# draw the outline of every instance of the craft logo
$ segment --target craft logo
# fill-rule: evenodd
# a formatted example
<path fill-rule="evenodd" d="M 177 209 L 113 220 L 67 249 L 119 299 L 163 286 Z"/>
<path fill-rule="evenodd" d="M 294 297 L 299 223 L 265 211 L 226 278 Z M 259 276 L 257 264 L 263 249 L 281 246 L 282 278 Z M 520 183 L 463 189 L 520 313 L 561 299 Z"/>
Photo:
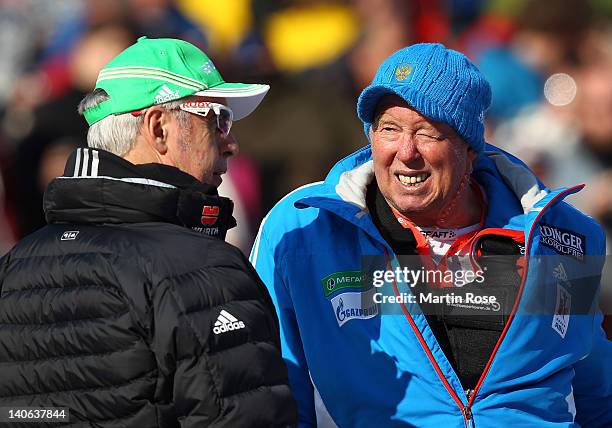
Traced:
<path fill-rule="evenodd" d="M 326 298 L 338 290 L 349 288 L 353 288 L 360 289 L 365 278 L 360 271 L 339 271 L 331 274 L 323 278 L 322 281 L 323 291 Z"/>
<path fill-rule="evenodd" d="M 398 66 L 395 71 L 395 76 L 397 81 L 402 81 L 406 79 L 411 73 L 413 69 L 413 67 L 409 65 L 405 64 Z"/>
<path fill-rule="evenodd" d="M 447 240 L 456 238 L 456 231 L 449 229 L 433 229 L 431 230 L 421 230 L 421 233 L 426 237 L 434 239 Z"/>
<path fill-rule="evenodd" d="M 216 223 L 219 215 L 219 206 L 211 206 L 205 205 L 202 210 L 201 221 L 202 225 L 210 226 Z"/>
<path fill-rule="evenodd" d="M 345 323 L 354 319 L 367 319 L 372 318 L 379 314 L 379 307 L 373 300 L 373 289 L 371 289 L 367 292 L 348 292 L 342 293 L 331 299 L 331 303 L 337 323 L 340 327 Z M 366 308 L 361 305 L 363 304 L 367 304 Z"/>
<path fill-rule="evenodd" d="M 572 257 L 579 261 L 583 261 L 586 247 L 586 240 L 584 235 L 558 227 L 540 223 L 541 240 L 541 244 L 552 249 L 559 254 L 563 255 L 567 255 Z"/>

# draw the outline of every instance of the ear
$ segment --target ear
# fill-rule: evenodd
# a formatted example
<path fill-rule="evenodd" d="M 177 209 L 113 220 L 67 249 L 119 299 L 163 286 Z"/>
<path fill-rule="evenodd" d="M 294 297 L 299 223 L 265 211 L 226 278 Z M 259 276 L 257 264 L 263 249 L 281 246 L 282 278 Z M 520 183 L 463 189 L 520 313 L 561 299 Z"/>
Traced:
<path fill-rule="evenodd" d="M 478 153 L 474 151 L 471 147 L 468 147 L 467 158 L 468 162 L 467 163 L 467 171 L 469 175 L 473 170 L 473 165 L 478 156 Z"/>
<path fill-rule="evenodd" d="M 143 121 L 143 125 L 142 132 L 148 145 L 161 155 L 165 155 L 168 150 L 168 136 L 169 112 L 160 107 L 152 106 L 146 110 Z"/>

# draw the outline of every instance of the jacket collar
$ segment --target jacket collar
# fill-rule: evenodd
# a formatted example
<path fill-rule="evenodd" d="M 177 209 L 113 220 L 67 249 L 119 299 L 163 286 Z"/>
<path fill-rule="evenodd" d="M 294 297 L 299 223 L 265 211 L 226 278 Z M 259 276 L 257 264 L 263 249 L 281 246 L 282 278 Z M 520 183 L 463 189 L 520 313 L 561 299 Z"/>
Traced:
<path fill-rule="evenodd" d="M 44 209 L 48 223 L 120 223 L 165 222 L 185 226 L 202 233 L 224 239 L 227 230 L 237 224 L 232 216 L 233 204 L 230 199 L 219 196 L 215 187 L 203 184 L 190 175 L 183 172 L 176 168 L 159 164 L 135 165 L 111 153 L 99 149 L 79 148 L 70 155 L 63 176 L 52 181 L 45 192 Z"/>

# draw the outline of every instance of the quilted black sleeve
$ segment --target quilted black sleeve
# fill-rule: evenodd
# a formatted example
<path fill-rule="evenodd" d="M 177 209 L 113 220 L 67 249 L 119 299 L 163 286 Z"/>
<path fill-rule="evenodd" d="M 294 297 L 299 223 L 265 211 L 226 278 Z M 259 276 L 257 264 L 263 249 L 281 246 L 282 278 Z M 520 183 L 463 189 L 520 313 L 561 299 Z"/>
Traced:
<path fill-rule="evenodd" d="M 266 289 L 241 253 L 227 244 L 216 252 L 219 263 L 211 263 L 211 257 L 207 257 L 208 265 L 164 278 L 155 289 L 153 298 L 154 314 L 154 340 L 153 347 L 163 377 L 174 381 L 166 388 L 172 388 L 171 397 L 176 415 L 182 427 L 280 427 L 295 426 L 297 419 L 297 410 L 288 385 L 287 372 L 279 350 L 278 323 Z"/>

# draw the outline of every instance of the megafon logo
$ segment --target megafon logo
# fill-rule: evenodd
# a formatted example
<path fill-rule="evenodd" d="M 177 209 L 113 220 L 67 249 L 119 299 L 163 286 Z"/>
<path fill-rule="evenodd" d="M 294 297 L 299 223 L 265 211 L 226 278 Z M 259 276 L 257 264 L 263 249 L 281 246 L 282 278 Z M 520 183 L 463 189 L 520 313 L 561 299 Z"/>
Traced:
<path fill-rule="evenodd" d="M 205 205 L 202 210 L 201 221 L 202 225 L 206 225 L 209 226 L 215 224 L 218 218 L 219 214 L 219 206 L 211 206 Z"/>
<path fill-rule="evenodd" d="M 339 272 L 335 272 L 323 278 L 322 281 L 323 291 L 326 298 L 340 289 L 351 288 L 360 289 L 365 282 L 366 276 L 359 271 L 341 271 Z"/>

